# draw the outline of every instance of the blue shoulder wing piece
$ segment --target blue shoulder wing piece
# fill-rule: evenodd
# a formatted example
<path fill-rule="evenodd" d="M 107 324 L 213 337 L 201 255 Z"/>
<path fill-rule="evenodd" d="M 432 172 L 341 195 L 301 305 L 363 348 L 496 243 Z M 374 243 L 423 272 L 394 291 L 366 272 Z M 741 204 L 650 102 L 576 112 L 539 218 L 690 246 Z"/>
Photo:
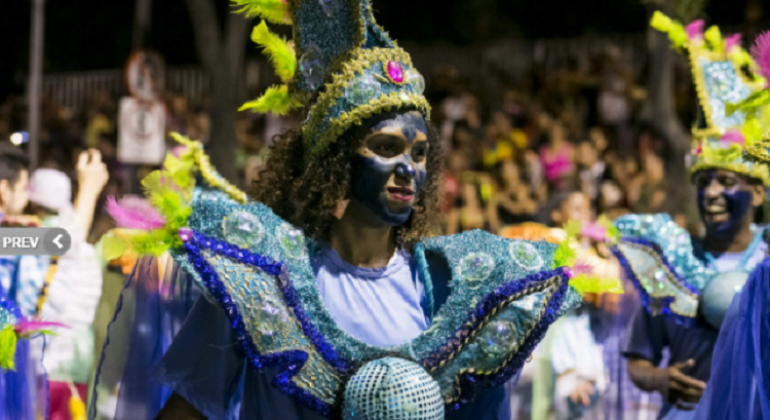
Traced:
<path fill-rule="evenodd" d="M 476 390 L 499 386 L 514 376 L 529 357 L 549 326 L 562 312 L 578 304 L 581 300 L 579 295 L 568 286 L 569 278 L 565 269 L 552 267 L 555 244 L 506 239 L 480 231 L 472 231 L 460 235 L 433 238 L 425 241 L 425 250 L 445 258 L 452 271 L 451 294 L 434 318 L 431 327 L 412 342 L 420 364 L 437 380 L 448 410 L 456 410 L 473 399 Z"/>
<path fill-rule="evenodd" d="M 650 314 L 670 316 L 682 324 L 688 326 L 694 325 L 698 312 L 698 303 L 700 292 L 705 286 L 713 271 L 694 256 L 691 238 L 688 232 L 680 227 L 665 214 L 658 215 L 630 215 L 619 218 L 615 223 L 621 235 L 620 241 L 612 247 L 613 252 L 619 259 L 625 275 L 630 279 L 639 291 L 643 304 Z"/>

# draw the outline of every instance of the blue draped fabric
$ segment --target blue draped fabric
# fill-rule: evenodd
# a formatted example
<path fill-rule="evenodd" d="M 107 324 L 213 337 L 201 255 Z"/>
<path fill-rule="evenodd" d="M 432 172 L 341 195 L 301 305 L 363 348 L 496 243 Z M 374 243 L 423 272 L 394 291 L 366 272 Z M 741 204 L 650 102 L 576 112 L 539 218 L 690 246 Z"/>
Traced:
<path fill-rule="evenodd" d="M 694 417 L 700 420 L 770 420 L 770 257 L 755 268 L 741 292 L 735 296 L 722 326 L 713 356 L 711 378 L 705 394 Z"/>
<path fill-rule="evenodd" d="M 107 337 L 97 370 L 88 416 L 89 419 L 107 418 L 117 420 L 154 419 L 173 391 L 158 382 L 154 375 L 157 366 L 199 296 L 199 292 L 186 275 L 172 263 L 163 275 L 156 258 L 144 258 L 137 265 L 128 279 L 119 299 L 115 315 L 108 328 Z M 105 409 L 104 403 L 110 396 L 117 397 L 117 405 Z"/>

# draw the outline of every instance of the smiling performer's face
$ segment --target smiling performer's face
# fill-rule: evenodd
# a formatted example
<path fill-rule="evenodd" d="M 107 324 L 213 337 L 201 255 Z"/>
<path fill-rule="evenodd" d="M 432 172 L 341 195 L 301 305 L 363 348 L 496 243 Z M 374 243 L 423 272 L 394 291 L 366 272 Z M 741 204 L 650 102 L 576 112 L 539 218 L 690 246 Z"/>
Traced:
<path fill-rule="evenodd" d="M 400 226 L 408 220 L 426 178 L 426 159 L 428 151 L 428 143 L 426 123 L 420 113 L 416 112 L 406 113 L 386 113 L 372 119 L 364 128 L 364 138 L 353 158 L 353 166 L 351 198 L 363 205 L 383 221 L 392 226 Z"/>
<path fill-rule="evenodd" d="M 761 185 L 753 185 L 744 177 L 730 171 L 718 169 L 720 170 L 706 170 L 696 173 L 694 179 L 697 188 L 698 208 L 703 222 L 709 234 L 718 237 L 727 237 L 734 236 L 741 228 L 749 226 L 753 220 L 754 214 L 757 207 L 761 206 L 765 196 L 764 189 Z"/>

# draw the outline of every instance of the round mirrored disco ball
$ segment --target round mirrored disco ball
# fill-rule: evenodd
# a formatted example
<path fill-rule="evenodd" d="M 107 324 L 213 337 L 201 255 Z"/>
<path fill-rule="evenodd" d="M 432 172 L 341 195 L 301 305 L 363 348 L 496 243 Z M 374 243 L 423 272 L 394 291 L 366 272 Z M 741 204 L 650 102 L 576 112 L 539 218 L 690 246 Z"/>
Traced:
<path fill-rule="evenodd" d="M 343 419 L 348 420 L 444 420 L 444 404 L 438 383 L 418 364 L 399 358 L 388 357 L 367 363 L 350 379 L 345 388 L 343 407 Z"/>

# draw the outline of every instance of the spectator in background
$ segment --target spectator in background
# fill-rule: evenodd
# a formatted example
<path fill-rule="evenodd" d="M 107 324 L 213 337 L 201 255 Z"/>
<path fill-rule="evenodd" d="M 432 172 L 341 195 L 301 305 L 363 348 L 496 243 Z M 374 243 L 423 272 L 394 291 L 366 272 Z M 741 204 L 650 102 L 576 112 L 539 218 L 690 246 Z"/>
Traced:
<path fill-rule="evenodd" d="M 100 153 L 93 149 L 81 154 L 77 163 L 78 193 L 73 206 L 71 199 L 71 181 L 64 173 L 50 169 L 42 169 L 35 171 L 30 180 L 29 197 L 31 204 L 46 226 L 65 228 L 71 236 L 71 246 L 67 253 L 60 257 L 51 257 L 45 288 L 38 305 L 41 318 L 56 320 L 68 326 L 47 341 L 45 348 L 36 349 L 41 355 L 49 380 L 50 420 L 71 420 L 70 403 L 72 396 L 71 383 L 79 394 L 76 398 L 86 401 L 88 377 L 94 360 L 94 343 L 92 324 L 102 288 L 101 268 L 94 247 L 86 242 L 91 226 L 97 200 L 109 177 L 106 165 L 102 162 Z"/>
<path fill-rule="evenodd" d="M 455 201 L 454 207 L 447 217 L 447 234 L 454 234 L 476 229 L 483 229 L 487 228 L 487 210 L 484 206 L 477 180 L 474 174 L 465 172 L 462 177 L 459 189 L 459 193 Z"/>
<path fill-rule="evenodd" d="M 643 159 L 643 171 L 629 182 L 627 189 L 629 203 L 634 212 L 640 214 L 650 214 L 660 212 L 663 206 L 666 196 L 666 186 L 664 182 L 665 174 L 664 167 L 664 163 L 660 157 L 650 151 Z"/>
<path fill-rule="evenodd" d="M 540 156 L 546 178 L 553 186 L 555 190 L 563 190 L 569 183 L 569 178 L 574 174 L 574 151 L 572 146 L 567 140 L 563 124 L 557 120 L 553 120 L 548 129 L 548 141 L 546 145 L 540 149 Z"/>
<path fill-rule="evenodd" d="M 498 232 L 502 227 L 521 223 L 534 221 L 538 206 L 528 185 L 523 182 L 518 166 L 510 158 L 496 164 L 495 171 L 496 190 L 492 195 L 489 205 L 490 227 L 493 232 Z"/>
<path fill-rule="evenodd" d="M 599 152 L 591 142 L 586 141 L 579 143 L 577 160 L 580 168 L 579 174 L 580 184 L 580 190 L 590 199 L 592 203 L 596 203 L 598 199 L 600 190 L 601 183 L 604 178 L 606 167 L 605 163 L 600 158 Z"/>

